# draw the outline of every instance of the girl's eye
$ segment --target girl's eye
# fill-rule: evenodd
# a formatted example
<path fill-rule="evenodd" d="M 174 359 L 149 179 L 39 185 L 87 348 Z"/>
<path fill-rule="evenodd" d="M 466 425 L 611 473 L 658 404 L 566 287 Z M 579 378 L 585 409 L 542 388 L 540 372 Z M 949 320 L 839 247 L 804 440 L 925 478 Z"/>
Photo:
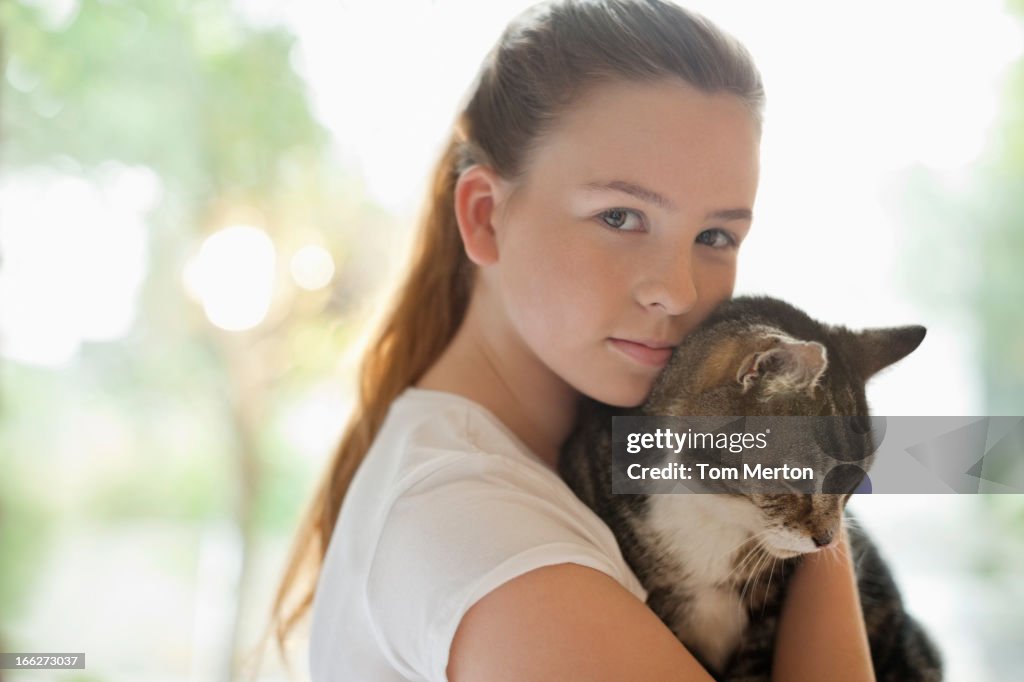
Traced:
<path fill-rule="evenodd" d="M 610 209 L 599 214 L 603 224 L 613 230 L 623 232 L 641 232 L 644 225 L 643 214 L 631 209 L 618 208 Z M 732 234 L 721 228 L 713 228 L 701 232 L 697 238 L 697 242 L 715 249 L 734 249 L 738 247 L 738 242 Z M 622 229 L 631 215 L 638 218 L 638 226 L 634 229 Z"/>
<path fill-rule="evenodd" d="M 699 234 L 697 238 L 698 242 L 717 249 L 723 249 L 736 248 L 737 244 L 736 240 L 731 234 L 720 228 L 713 228 L 704 231 Z"/>
<path fill-rule="evenodd" d="M 628 216 L 632 215 L 641 218 L 639 226 L 643 227 L 642 214 L 629 209 L 611 209 L 598 214 L 604 224 L 615 231 L 632 232 L 639 230 L 633 229 L 622 229 L 622 225 L 627 222 Z M 609 218 L 612 220 L 605 220 Z"/>

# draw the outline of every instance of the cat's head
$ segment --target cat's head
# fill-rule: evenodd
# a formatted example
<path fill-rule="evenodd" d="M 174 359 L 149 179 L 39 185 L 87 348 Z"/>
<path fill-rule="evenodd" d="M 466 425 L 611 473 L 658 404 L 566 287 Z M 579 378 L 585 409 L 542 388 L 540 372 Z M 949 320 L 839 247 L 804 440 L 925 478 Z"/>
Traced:
<path fill-rule="evenodd" d="M 710 415 L 868 417 L 865 385 L 873 375 L 911 353 L 922 342 L 927 329 L 917 325 L 856 331 L 819 322 L 788 303 L 770 297 L 740 297 L 723 303 L 677 347 L 641 409 L 643 414 L 686 416 Z M 833 494 L 738 494 L 722 500 L 724 511 L 758 535 L 767 550 L 784 558 L 829 545 L 835 536 L 844 506 L 853 490 L 841 487 Z M 846 447 L 862 448 L 869 456 L 863 460 L 869 467 L 874 450 L 869 431 L 858 440 L 820 430 L 839 420 L 818 420 L 818 433 L 807 432 L 806 437 L 820 447 L 823 438 Z"/>
<path fill-rule="evenodd" d="M 762 296 L 747 296 L 730 299 L 718 307 L 675 349 L 669 363 L 660 374 L 645 403 L 639 408 L 644 414 L 731 415 L 868 415 L 864 386 L 873 375 L 917 349 L 927 330 L 919 325 L 853 331 L 845 327 L 818 322 L 799 309 L 779 299 Z"/>

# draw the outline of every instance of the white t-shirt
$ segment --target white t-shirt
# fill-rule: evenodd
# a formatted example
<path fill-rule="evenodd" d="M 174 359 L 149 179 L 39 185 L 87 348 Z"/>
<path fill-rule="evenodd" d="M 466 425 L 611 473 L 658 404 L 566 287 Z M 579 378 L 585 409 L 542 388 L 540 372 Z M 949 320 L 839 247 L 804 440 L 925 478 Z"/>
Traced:
<path fill-rule="evenodd" d="M 562 480 L 486 408 L 457 394 L 411 387 L 395 399 L 346 496 L 321 571 L 313 603 L 310 636 L 310 669 L 313 682 L 388 682 L 400 680 L 445 681 L 450 645 L 462 616 L 479 598 L 511 579 L 541 566 L 572 562 L 607 573 L 643 602 L 648 594 L 624 560 L 610 529 L 572 493 Z"/>

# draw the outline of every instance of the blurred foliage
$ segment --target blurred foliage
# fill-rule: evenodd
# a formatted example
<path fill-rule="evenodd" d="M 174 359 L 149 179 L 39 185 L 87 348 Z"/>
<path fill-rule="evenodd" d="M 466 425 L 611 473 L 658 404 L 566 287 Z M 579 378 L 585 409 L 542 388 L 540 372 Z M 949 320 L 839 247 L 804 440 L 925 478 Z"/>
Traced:
<path fill-rule="evenodd" d="M 1010 71 L 1000 111 L 1000 121 L 992 140 L 990 159 L 986 165 L 985 177 L 989 187 L 988 195 L 980 198 L 984 220 L 978 245 L 983 276 L 979 278 L 973 301 L 984 326 L 982 354 L 989 414 L 1024 415 L 1024 315 L 1021 311 L 1024 298 L 1024 274 L 1020 265 L 1024 262 L 1024 206 L 1020 193 L 1024 183 L 1024 60 L 1018 60 Z M 1024 24 L 1024 8 L 1019 8 L 1019 20 Z"/>
<path fill-rule="evenodd" d="M 330 452 L 301 457 L 281 424 L 289 409 L 307 400 L 318 386 L 342 383 L 339 356 L 358 334 L 367 303 L 387 273 L 379 259 L 394 227 L 388 214 L 365 201 L 360 179 L 337 164 L 328 133 L 314 116 L 303 79 L 293 68 L 295 39 L 285 27 L 252 23 L 229 0 L 153 0 L 143 3 L 114 0 L 82 0 L 77 3 L 0 2 L 0 47 L 4 66 L 0 104 L 0 162 L 8 175 L 39 167 L 96 181 L 116 167 L 145 166 L 159 178 L 160 199 L 146 217 L 148 263 L 135 322 L 127 336 L 114 342 L 85 344 L 67 367 L 42 368 L 13 364 L 3 367 L 0 428 L 0 611 L 10 618 L 25 607 L 57 526 L 74 528 L 79 522 L 159 517 L 197 526 L 221 518 L 238 524 L 245 539 L 245 562 L 258 532 L 290 532 L 310 489 L 314 462 Z M 215 329 L 182 287 L 182 271 L 205 235 L 237 222 L 261 227 L 276 243 L 279 272 L 269 318 L 251 331 L 232 333 Z M 337 271 L 330 287 L 312 292 L 299 289 L 287 275 L 291 254 L 309 242 L 322 245 L 333 257 Z"/>
<path fill-rule="evenodd" d="M 231 3 L 217 0 L 182 3 L 175 0 L 153 0 L 147 3 L 83 0 L 67 26 L 49 27 L 44 11 L 32 4 L 4 3 L 0 8 L 9 65 L 31 87 L 28 92 L 10 87 L 6 94 L 4 128 L 11 145 L 4 152 L 8 164 L 21 167 L 64 155 L 89 168 L 110 159 L 151 167 L 170 186 L 171 193 L 215 198 L 227 190 L 245 193 L 251 201 L 273 191 L 289 152 L 320 149 L 327 136 L 309 112 L 303 82 L 288 61 L 295 38 L 281 28 L 250 28 L 233 12 Z"/>
<path fill-rule="evenodd" d="M 1019 194 L 1024 184 L 1024 60 L 1017 60 L 1007 72 L 998 115 L 981 158 L 970 171 L 969 182 L 951 180 L 920 167 L 910 170 L 899 200 L 907 221 L 919 229 L 907 231 L 914 236 L 904 248 L 916 256 L 904 259 L 906 281 L 913 296 L 939 313 L 953 313 L 957 320 L 974 325 L 977 332 L 977 364 L 981 369 L 986 415 L 1024 415 L 1024 316 L 1021 312 L 1024 295 L 1024 205 Z M 1012 0 L 1007 6 L 1024 24 L 1024 1 Z"/>
<path fill-rule="evenodd" d="M 6 484 L 0 484 L 0 547 L 4 548 L 0 556 L 0 613 L 15 613 L 24 606 L 29 593 L 25 586 L 31 585 L 33 576 L 46 561 L 49 547 L 44 541 L 50 536 L 56 516 L 46 499 L 42 499 L 30 489 Z M 4 479 L 10 481 L 25 480 L 10 458 L 5 458 L 0 464 L 5 471 Z"/>
<path fill-rule="evenodd" d="M 1024 59 L 1020 59 L 1007 70 L 998 114 L 983 155 L 970 170 L 969 182 L 953 181 L 922 168 L 912 169 L 899 199 L 907 220 L 918 228 L 908 231 L 916 237 L 903 248 L 925 257 L 905 258 L 908 289 L 923 303 L 940 313 L 954 313 L 956 321 L 972 326 L 976 334 L 976 356 L 981 375 L 985 414 L 1024 416 L 1024 273 L 1024 202 L 1020 201 L 1024 181 Z M 997 540 L 976 548 L 970 559 L 976 574 L 995 586 L 1009 603 L 1021 603 L 1024 559 L 1024 495 L 993 494 L 980 496 L 980 520 Z M 1024 0 L 1010 0 L 1006 6 L 1024 25 Z"/>

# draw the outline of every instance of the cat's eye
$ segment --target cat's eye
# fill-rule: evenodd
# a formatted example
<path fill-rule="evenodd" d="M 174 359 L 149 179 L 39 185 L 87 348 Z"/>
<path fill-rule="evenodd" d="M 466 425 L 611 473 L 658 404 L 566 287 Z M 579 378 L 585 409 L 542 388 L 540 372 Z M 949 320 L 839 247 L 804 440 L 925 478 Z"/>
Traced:
<path fill-rule="evenodd" d="M 622 225 L 627 222 L 628 216 L 633 215 L 640 219 L 640 226 L 643 227 L 643 215 L 636 211 L 630 209 L 616 208 L 602 212 L 599 216 L 604 224 L 615 231 L 630 232 L 639 231 L 632 229 L 622 229 Z M 605 220 L 607 217 L 611 217 L 612 221 Z"/>
<path fill-rule="evenodd" d="M 717 249 L 723 249 L 736 248 L 738 243 L 734 236 L 728 232 L 720 228 L 711 228 L 700 233 L 697 238 L 698 242 Z"/>

